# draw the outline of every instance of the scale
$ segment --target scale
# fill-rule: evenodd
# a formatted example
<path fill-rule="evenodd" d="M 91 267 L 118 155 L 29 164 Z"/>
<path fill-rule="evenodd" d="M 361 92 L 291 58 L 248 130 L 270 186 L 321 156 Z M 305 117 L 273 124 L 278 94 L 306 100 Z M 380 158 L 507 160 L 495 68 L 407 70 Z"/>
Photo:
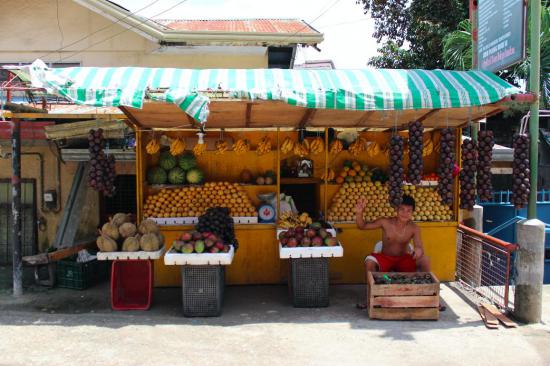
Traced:
<path fill-rule="evenodd" d="M 264 223 L 274 223 L 276 220 L 276 212 L 275 208 L 271 203 L 276 196 L 276 193 L 261 193 L 256 195 L 261 202 L 258 211 L 259 222 Z"/>

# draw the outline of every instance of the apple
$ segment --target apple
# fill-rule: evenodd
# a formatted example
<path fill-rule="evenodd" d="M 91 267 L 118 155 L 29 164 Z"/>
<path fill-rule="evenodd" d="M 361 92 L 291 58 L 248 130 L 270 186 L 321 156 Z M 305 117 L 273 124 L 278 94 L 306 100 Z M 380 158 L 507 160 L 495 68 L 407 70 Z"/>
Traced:
<path fill-rule="evenodd" d="M 197 240 L 201 240 L 202 238 L 202 234 L 200 232 L 194 231 L 192 234 L 192 239 L 196 241 Z"/>
<path fill-rule="evenodd" d="M 325 245 L 330 246 L 334 246 L 338 245 L 336 238 L 332 237 L 326 237 L 324 241 Z"/>
<path fill-rule="evenodd" d="M 304 237 L 301 243 L 302 248 L 303 247 L 307 247 L 311 246 L 311 239 L 308 237 Z"/>
<path fill-rule="evenodd" d="M 206 247 L 206 248 L 210 248 L 214 246 L 215 244 L 215 240 L 214 240 L 209 237 L 209 238 L 204 241 L 204 243 Z"/>
<path fill-rule="evenodd" d="M 289 239 L 287 243 L 287 247 L 296 247 L 298 243 L 297 239 L 295 238 L 289 238 Z"/>
<path fill-rule="evenodd" d="M 312 229 L 308 229 L 306 233 L 306 236 L 311 239 L 312 238 L 316 236 L 317 235 L 316 230 Z"/>
<path fill-rule="evenodd" d="M 224 249 L 224 245 L 223 242 L 219 241 L 217 241 L 215 245 L 216 249 L 217 247 L 219 251 L 222 251 Z"/>
<path fill-rule="evenodd" d="M 180 239 L 183 241 L 187 241 L 185 242 L 192 240 L 192 234 L 188 232 L 185 232 L 181 234 Z"/>
<path fill-rule="evenodd" d="M 317 236 L 312 239 L 312 246 L 317 247 L 322 246 L 323 244 L 323 238 L 319 236 Z"/>

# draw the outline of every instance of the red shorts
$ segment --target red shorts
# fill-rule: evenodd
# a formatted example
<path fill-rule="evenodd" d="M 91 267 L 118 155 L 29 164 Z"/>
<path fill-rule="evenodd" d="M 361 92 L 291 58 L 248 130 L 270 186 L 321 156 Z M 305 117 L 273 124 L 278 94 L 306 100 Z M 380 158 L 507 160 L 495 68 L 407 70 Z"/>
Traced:
<path fill-rule="evenodd" d="M 372 253 L 365 259 L 375 261 L 378 265 L 378 271 L 383 272 L 389 272 L 393 271 L 398 272 L 416 272 L 416 262 L 411 254 L 407 254 L 400 256 L 390 256 L 380 253 Z"/>

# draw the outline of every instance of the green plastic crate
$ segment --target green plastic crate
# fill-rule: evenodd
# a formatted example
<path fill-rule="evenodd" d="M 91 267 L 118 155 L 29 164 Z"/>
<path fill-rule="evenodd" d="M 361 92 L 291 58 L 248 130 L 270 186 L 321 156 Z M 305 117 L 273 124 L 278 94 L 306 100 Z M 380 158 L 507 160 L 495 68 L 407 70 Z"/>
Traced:
<path fill-rule="evenodd" d="M 59 287 L 82 290 L 90 287 L 104 280 L 108 277 L 108 266 L 111 262 L 94 260 L 84 263 L 78 263 L 73 258 L 58 260 L 56 267 L 56 274 L 57 286 Z"/>

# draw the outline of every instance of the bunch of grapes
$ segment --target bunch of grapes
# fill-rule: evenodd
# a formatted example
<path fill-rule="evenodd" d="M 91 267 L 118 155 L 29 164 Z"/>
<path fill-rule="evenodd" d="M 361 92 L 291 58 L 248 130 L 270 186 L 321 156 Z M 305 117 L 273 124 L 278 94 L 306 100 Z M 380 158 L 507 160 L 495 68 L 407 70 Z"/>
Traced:
<path fill-rule="evenodd" d="M 475 182 L 477 166 L 477 147 L 475 142 L 470 139 L 465 139 L 462 144 L 462 169 L 460 173 L 460 208 L 470 210 L 472 210 L 475 204 L 476 192 Z"/>
<path fill-rule="evenodd" d="M 196 230 L 202 233 L 207 232 L 211 232 L 217 235 L 227 244 L 233 244 L 236 251 L 238 244 L 236 240 L 234 229 L 234 222 L 229 213 L 229 209 L 225 207 L 210 207 L 203 215 L 199 216 L 197 225 L 196 226 Z"/>
<path fill-rule="evenodd" d="M 453 192 L 453 172 L 455 164 L 454 152 L 455 150 L 455 139 L 456 139 L 454 130 L 449 128 L 441 129 L 440 150 L 440 158 L 438 170 L 438 184 L 437 189 L 440 197 L 443 204 L 447 205 L 451 205 L 454 199 Z"/>
<path fill-rule="evenodd" d="M 513 169 L 512 202 L 515 207 L 519 209 L 524 207 L 528 202 L 531 187 L 530 186 L 530 175 L 529 152 L 529 136 L 522 134 L 514 135 L 513 144 L 514 152 Z"/>
<path fill-rule="evenodd" d="M 494 144 L 493 131 L 479 131 L 478 138 L 478 161 L 476 182 L 477 184 L 477 193 L 480 200 L 484 202 L 492 200 L 491 164 L 492 162 L 492 151 Z"/>
<path fill-rule="evenodd" d="M 403 190 L 402 187 L 404 175 L 403 163 L 404 141 L 401 136 L 395 135 L 390 139 L 390 163 L 389 186 L 389 200 L 391 206 L 396 207 L 402 203 Z"/>
<path fill-rule="evenodd" d="M 416 185 L 420 184 L 422 178 L 423 172 L 423 133 L 424 129 L 422 123 L 419 121 L 409 122 L 409 153 L 408 176 L 409 180 L 412 184 Z"/>
<path fill-rule="evenodd" d="M 114 182 L 116 175 L 115 167 L 116 163 L 114 156 L 112 155 L 107 156 L 103 150 L 105 145 L 105 142 L 103 138 L 103 130 L 100 128 L 96 130 L 90 130 L 88 136 L 90 159 L 90 166 L 88 176 L 88 182 L 91 188 L 103 193 L 106 197 L 112 197 L 115 191 Z"/>

